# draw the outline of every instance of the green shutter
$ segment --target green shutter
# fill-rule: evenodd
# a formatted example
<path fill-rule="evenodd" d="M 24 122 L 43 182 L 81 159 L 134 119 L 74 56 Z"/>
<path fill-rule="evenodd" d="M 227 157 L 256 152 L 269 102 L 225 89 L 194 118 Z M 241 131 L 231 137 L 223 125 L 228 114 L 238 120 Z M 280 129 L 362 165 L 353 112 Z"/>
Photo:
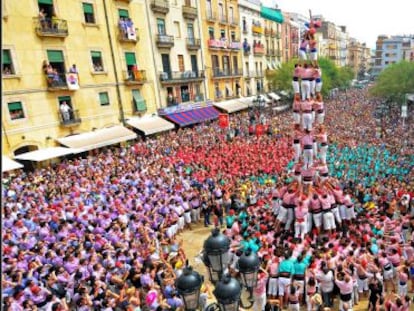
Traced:
<path fill-rule="evenodd" d="M 2 61 L 3 64 L 10 65 L 12 63 L 11 60 L 10 54 L 10 50 L 3 50 L 2 57 L 3 58 Z"/>
<path fill-rule="evenodd" d="M 146 111 L 147 109 L 146 102 L 142 97 L 139 91 L 140 90 L 132 90 L 132 91 L 133 98 L 135 106 L 137 112 Z"/>
<path fill-rule="evenodd" d="M 38 3 L 41 4 L 53 5 L 53 0 L 38 0 Z"/>
<path fill-rule="evenodd" d="M 128 10 L 123 9 L 119 9 L 118 11 L 120 19 L 121 18 L 129 18 L 129 15 Z"/>
<path fill-rule="evenodd" d="M 108 105 L 109 103 L 109 97 L 107 92 L 103 92 L 99 93 L 100 104 L 103 105 Z"/>
<path fill-rule="evenodd" d="M 101 52 L 99 51 L 91 51 L 91 54 L 92 58 L 101 58 Z"/>
<path fill-rule="evenodd" d="M 83 3 L 83 7 L 84 13 L 92 14 L 94 13 L 93 9 L 93 5 L 89 3 Z"/>
<path fill-rule="evenodd" d="M 62 51 L 52 50 L 48 50 L 47 53 L 49 62 L 64 62 L 63 56 L 63 52 Z"/>
<path fill-rule="evenodd" d="M 21 102 L 10 102 L 12 103 L 8 103 L 8 107 L 9 111 L 22 110 L 23 110 L 23 108 Z"/>
<path fill-rule="evenodd" d="M 125 54 L 126 64 L 129 66 L 136 65 L 136 62 L 135 53 L 126 52 Z"/>
<path fill-rule="evenodd" d="M 58 97 L 59 104 L 60 103 L 64 101 L 68 102 L 67 103 L 71 101 L 71 97 L 69 96 L 62 96 Z"/>

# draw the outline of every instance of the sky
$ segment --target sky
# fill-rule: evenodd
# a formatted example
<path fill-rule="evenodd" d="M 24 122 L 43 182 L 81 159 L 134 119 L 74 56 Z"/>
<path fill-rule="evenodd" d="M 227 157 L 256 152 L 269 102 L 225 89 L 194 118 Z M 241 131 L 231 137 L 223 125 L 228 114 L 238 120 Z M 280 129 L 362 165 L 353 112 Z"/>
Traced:
<path fill-rule="evenodd" d="M 344 1 L 330 0 L 262 0 L 263 5 L 271 7 L 276 3 L 281 11 L 300 13 L 309 17 L 309 9 L 315 15 L 322 15 L 325 19 L 334 23 L 337 25 L 346 26 L 348 34 L 362 43 L 366 43 L 369 48 L 375 49 L 375 43 L 378 35 L 391 35 L 414 34 L 414 0 L 395 0 L 391 1 L 365 0 L 348 0 Z"/>

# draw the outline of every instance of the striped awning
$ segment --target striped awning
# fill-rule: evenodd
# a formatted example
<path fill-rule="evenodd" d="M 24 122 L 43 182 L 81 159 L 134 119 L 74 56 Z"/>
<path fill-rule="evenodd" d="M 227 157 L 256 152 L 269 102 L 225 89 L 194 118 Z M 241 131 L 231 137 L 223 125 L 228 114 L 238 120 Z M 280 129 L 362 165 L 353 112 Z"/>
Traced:
<path fill-rule="evenodd" d="M 164 117 L 177 124 L 181 127 L 188 126 L 188 125 L 200 123 L 218 118 L 219 111 L 212 106 L 209 106 L 200 108 L 173 113 L 167 114 L 162 117 Z"/>

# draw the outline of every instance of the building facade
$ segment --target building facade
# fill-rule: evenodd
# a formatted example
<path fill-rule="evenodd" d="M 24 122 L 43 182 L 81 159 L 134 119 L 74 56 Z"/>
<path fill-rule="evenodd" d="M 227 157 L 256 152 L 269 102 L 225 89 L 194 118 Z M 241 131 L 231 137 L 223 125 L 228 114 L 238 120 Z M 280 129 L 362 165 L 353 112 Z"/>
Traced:
<path fill-rule="evenodd" d="M 242 76 L 243 74 L 241 52 L 242 48 L 238 9 L 238 1 L 222 0 L 209 0 L 205 1 L 200 1 L 201 22 L 202 36 L 205 44 L 203 61 L 206 69 L 205 74 L 207 80 L 208 98 L 215 101 L 220 101 L 234 98 L 241 95 L 243 85 Z"/>
<path fill-rule="evenodd" d="M 153 35 L 150 39 L 149 47 L 154 58 L 154 63 L 156 78 L 156 84 L 158 92 L 160 107 L 171 106 L 184 103 L 204 100 L 204 95 L 206 88 L 204 83 L 205 79 L 205 70 L 201 55 L 201 31 L 199 21 L 201 16 L 197 0 L 178 0 L 174 1 L 160 0 L 145 1 L 147 6 L 148 16 L 148 28 Z"/>
<path fill-rule="evenodd" d="M 158 106 L 155 90 L 149 82 L 156 80 L 151 62 L 146 61 L 152 57 L 145 43 L 149 41 L 150 35 L 146 26 L 145 1 L 109 1 L 101 2 L 89 0 L 72 2 L 55 0 L 19 1 L 3 1 L 2 37 L 3 75 L 2 119 L 3 153 L 11 155 L 56 145 L 56 138 L 90 131 L 118 124 L 130 115 L 155 112 Z"/>

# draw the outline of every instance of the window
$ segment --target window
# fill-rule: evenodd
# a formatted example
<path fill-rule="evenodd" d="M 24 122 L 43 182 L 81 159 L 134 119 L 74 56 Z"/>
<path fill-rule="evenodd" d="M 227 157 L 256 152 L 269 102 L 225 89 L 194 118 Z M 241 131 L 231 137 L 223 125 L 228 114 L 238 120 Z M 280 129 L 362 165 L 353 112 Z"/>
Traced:
<path fill-rule="evenodd" d="M 104 70 L 102 58 L 102 55 L 100 51 L 91 51 L 91 56 L 93 67 L 94 72 L 103 72 Z"/>
<path fill-rule="evenodd" d="M 11 102 L 9 103 L 8 104 L 8 108 L 11 120 L 24 119 L 25 117 L 25 116 L 22 103 L 20 102 Z"/>
<path fill-rule="evenodd" d="M 129 14 L 128 10 L 124 9 L 118 9 L 118 12 L 119 18 L 123 18 L 127 19 L 129 18 Z"/>
<path fill-rule="evenodd" d="M 146 101 L 144 99 L 141 95 L 139 90 L 138 89 L 134 89 L 133 91 L 132 89 L 132 95 L 134 107 L 134 110 L 137 112 L 145 112 L 147 109 Z"/>
<path fill-rule="evenodd" d="M 232 42 L 236 41 L 236 36 L 235 31 L 232 31 L 231 34 L 231 40 Z"/>
<path fill-rule="evenodd" d="M 158 34 L 163 35 L 167 34 L 166 33 L 165 24 L 165 20 L 163 19 L 157 18 L 157 24 Z"/>
<path fill-rule="evenodd" d="M 177 38 L 181 38 L 181 36 L 180 23 L 178 21 L 174 21 L 175 37 Z"/>
<path fill-rule="evenodd" d="M 226 30 L 222 29 L 220 31 L 221 38 L 225 38 L 226 36 L 225 35 L 225 31 Z"/>
<path fill-rule="evenodd" d="M 63 55 L 63 51 L 57 50 L 47 50 L 47 54 L 49 63 L 53 69 L 56 69 L 58 73 L 64 73 L 65 71 L 64 59 Z"/>
<path fill-rule="evenodd" d="M 136 61 L 135 53 L 131 52 L 126 52 L 125 55 L 126 64 L 128 69 L 128 71 L 132 71 L 134 67 L 136 67 L 137 64 Z"/>
<path fill-rule="evenodd" d="M 209 37 L 210 39 L 214 39 L 214 28 L 213 27 L 209 27 L 208 29 Z"/>
<path fill-rule="evenodd" d="M 185 70 L 184 63 L 184 59 L 183 55 L 178 55 L 178 60 L 179 70 L 180 72 L 184 72 Z"/>
<path fill-rule="evenodd" d="M 2 52 L 2 71 L 3 75 L 11 75 L 15 74 L 15 70 L 13 64 L 11 55 L 11 51 L 8 49 L 3 49 Z"/>
<path fill-rule="evenodd" d="M 109 106 L 110 104 L 108 92 L 101 92 L 99 93 L 99 97 L 100 105 L 103 106 Z"/>
<path fill-rule="evenodd" d="M 194 25 L 192 23 L 188 23 L 187 26 L 187 34 L 189 39 L 193 39 L 191 40 L 194 41 Z"/>
<path fill-rule="evenodd" d="M 95 23 L 95 19 L 94 12 L 93 4 L 89 3 L 82 3 L 84 15 L 85 23 L 93 24 Z"/>
<path fill-rule="evenodd" d="M 221 3 L 219 3 L 219 14 L 220 20 L 223 20 L 224 18 L 224 11 L 223 4 Z"/>
<path fill-rule="evenodd" d="M 229 21 L 232 23 L 234 23 L 235 19 L 234 21 L 234 14 L 233 7 L 230 7 L 229 10 Z"/>

